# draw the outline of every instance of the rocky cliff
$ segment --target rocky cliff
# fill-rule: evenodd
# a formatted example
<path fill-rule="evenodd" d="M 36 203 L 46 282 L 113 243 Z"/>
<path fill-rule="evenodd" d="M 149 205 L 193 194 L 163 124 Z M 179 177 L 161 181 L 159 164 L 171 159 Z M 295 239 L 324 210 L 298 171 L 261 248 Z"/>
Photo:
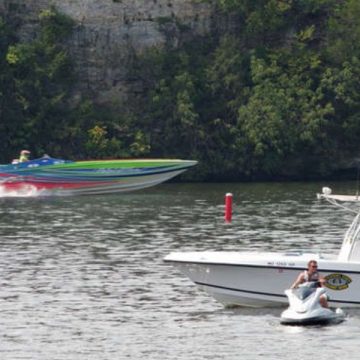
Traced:
<path fill-rule="evenodd" d="M 70 16 L 76 23 L 75 30 L 69 44 L 69 49 L 73 57 L 79 77 L 79 83 L 77 89 L 78 97 L 82 94 L 90 95 L 96 101 L 102 103 L 125 101 L 134 88 L 140 88 L 137 79 L 132 79 L 129 75 L 129 68 L 135 55 L 141 54 L 147 49 L 155 46 L 160 47 L 170 40 L 175 47 L 181 39 L 179 27 L 186 26 L 192 35 L 197 34 L 203 35 L 209 32 L 211 26 L 212 6 L 199 0 L 0 0 L 0 13 L 20 19 L 19 34 L 24 41 L 31 39 L 36 32 L 38 21 L 38 15 L 41 10 L 54 6 L 57 10 Z"/>

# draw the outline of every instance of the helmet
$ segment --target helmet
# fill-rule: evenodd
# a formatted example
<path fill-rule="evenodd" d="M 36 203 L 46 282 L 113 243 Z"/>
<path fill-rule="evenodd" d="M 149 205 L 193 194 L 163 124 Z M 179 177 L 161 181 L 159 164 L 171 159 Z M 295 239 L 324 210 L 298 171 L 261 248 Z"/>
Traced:
<path fill-rule="evenodd" d="M 26 150 L 22 150 L 21 153 L 22 154 L 30 154 L 30 151 Z"/>

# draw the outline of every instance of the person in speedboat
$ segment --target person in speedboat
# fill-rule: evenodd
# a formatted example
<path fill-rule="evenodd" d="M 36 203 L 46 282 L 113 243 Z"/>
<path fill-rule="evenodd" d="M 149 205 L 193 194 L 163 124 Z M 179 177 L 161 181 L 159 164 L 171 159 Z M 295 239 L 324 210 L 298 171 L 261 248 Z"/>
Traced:
<path fill-rule="evenodd" d="M 18 164 L 22 162 L 26 162 L 30 160 L 29 159 L 30 151 L 26 150 L 22 150 L 20 153 L 20 157 L 17 159 L 13 159 L 11 163 L 12 164 Z"/>
<path fill-rule="evenodd" d="M 26 150 L 22 150 L 20 154 L 19 161 L 20 162 L 24 162 L 29 161 L 29 159 L 30 151 Z"/>
<path fill-rule="evenodd" d="M 307 282 L 317 282 L 319 287 L 323 287 L 325 283 L 325 278 L 320 275 L 318 271 L 318 265 L 316 261 L 311 259 L 308 263 L 308 269 L 300 273 L 294 283 L 292 284 L 291 289 L 295 289 L 296 288 L 301 284 Z M 328 308 L 327 294 L 323 294 L 320 298 L 320 303 L 324 308 Z"/>

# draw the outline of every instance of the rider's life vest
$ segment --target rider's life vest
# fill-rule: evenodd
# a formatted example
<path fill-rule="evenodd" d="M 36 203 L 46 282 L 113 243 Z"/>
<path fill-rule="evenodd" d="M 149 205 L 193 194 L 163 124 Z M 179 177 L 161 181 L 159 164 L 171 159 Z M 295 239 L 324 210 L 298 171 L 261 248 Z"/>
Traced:
<path fill-rule="evenodd" d="M 305 270 L 304 273 L 304 281 L 306 282 L 319 281 L 319 273 L 317 272 L 315 272 L 310 275 L 309 274 L 307 270 Z"/>

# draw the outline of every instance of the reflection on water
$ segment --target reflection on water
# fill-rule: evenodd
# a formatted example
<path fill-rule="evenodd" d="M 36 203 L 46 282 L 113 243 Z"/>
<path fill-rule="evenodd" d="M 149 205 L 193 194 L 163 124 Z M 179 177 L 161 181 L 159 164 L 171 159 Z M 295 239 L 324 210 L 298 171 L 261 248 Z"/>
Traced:
<path fill-rule="evenodd" d="M 217 359 L 253 359 L 262 357 L 268 359 L 289 358 L 289 349 L 300 359 L 310 358 L 325 359 L 338 354 L 347 359 L 355 359 L 357 346 L 356 335 L 360 325 L 360 313 L 357 309 L 349 312 L 348 320 L 342 324 L 323 328 L 290 328 L 279 325 L 280 309 L 226 309 L 195 287 L 191 282 L 162 260 L 165 255 L 174 250 L 260 250 L 308 249 L 325 252 L 338 251 L 345 230 L 352 220 L 352 215 L 316 199 L 316 194 L 324 184 L 304 183 L 276 184 L 166 184 L 142 192 L 105 196 L 62 198 L 0 198 L 0 267 L 1 275 L 0 298 L 1 319 L 0 326 L 0 359 Z M 232 224 L 225 224 L 223 220 L 223 204 L 226 191 L 234 193 L 234 213 Z M 326 184 L 337 192 L 350 193 L 354 190 L 354 183 Z"/>

